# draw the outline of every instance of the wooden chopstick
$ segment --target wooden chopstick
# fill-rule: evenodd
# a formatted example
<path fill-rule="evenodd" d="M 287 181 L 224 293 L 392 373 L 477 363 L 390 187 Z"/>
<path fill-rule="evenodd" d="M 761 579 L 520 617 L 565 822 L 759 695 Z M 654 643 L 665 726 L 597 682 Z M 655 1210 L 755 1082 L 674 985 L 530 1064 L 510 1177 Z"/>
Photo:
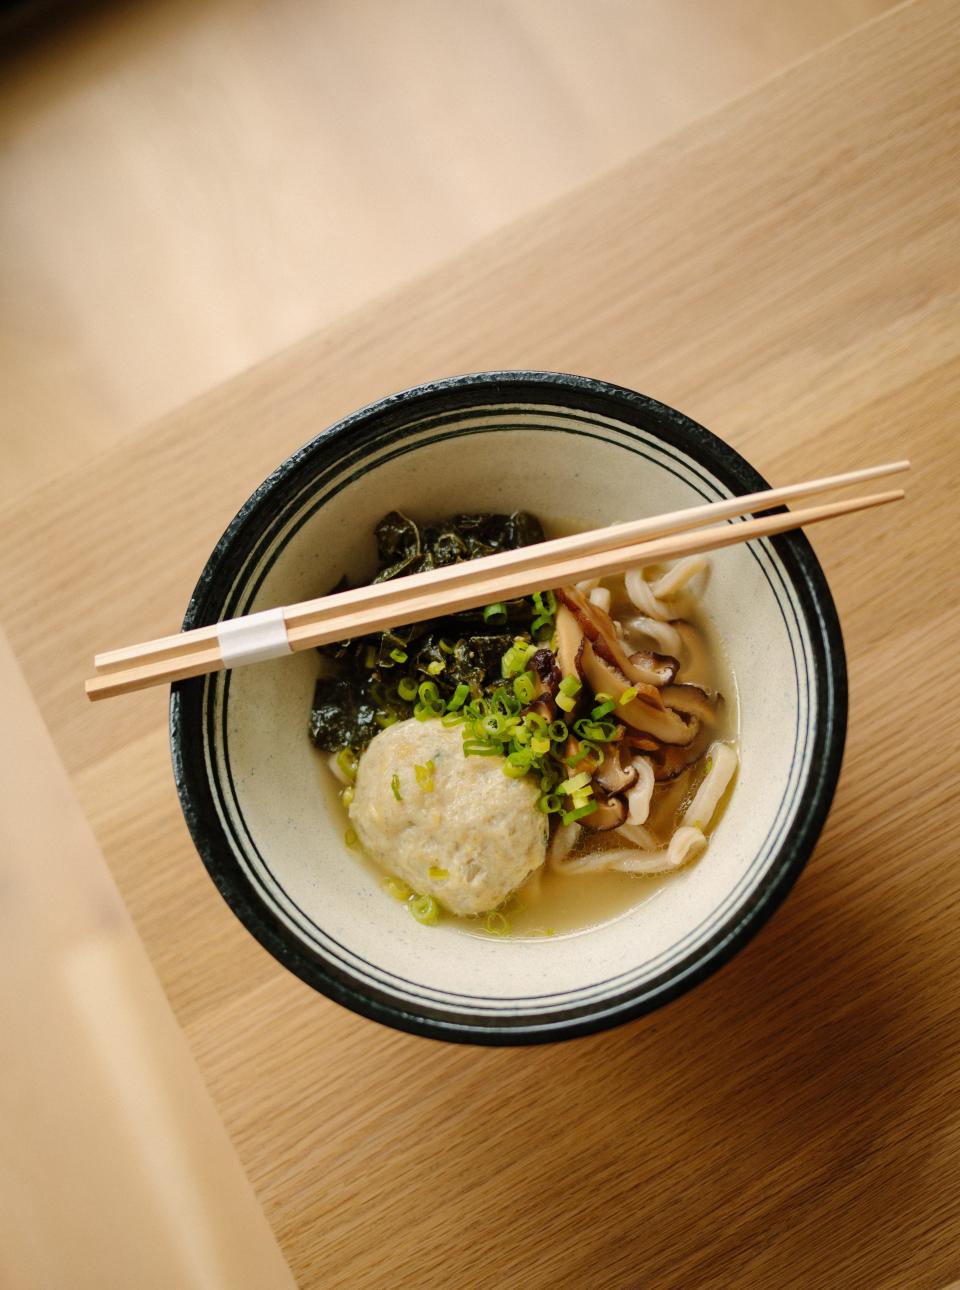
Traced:
<path fill-rule="evenodd" d="M 901 499 L 903 490 L 893 491 L 735 524 L 726 523 L 691 531 L 690 510 L 637 522 L 655 533 L 671 527 L 663 536 L 611 546 L 599 536 L 612 530 L 600 530 L 362 588 L 287 607 L 282 610 L 290 649 L 294 651 L 508 599 L 591 577 L 602 577 L 642 563 L 655 563 L 775 534 Z M 216 624 L 97 657 L 98 675 L 85 684 L 89 699 L 98 699 L 220 670 L 223 666 Z M 776 506 L 786 490 L 778 489 L 692 509 L 713 518 Z M 866 471 L 788 487 L 793 497 L 908 468 L 910 463 L 896 463 Z M 615 526 L 613 532 L 635 531 L 637 524 Z"/>
<path fill-rule="evenodd" d="M 493 569 L 504 573 L 540 567 L 546 560 L 618 548 L 700 527 L 708 522 L 731 518 L 910 469 L 906 460 L 767 490 L 547 541 L 531 546 L 353 590 L 287 608 L 285 612 L 288 628 L 301 619 L 311 622 L 310 611 L 315 607 L 326 613 L 335 607 L 387 605 L 406 598 L 417 587 L 440 594 L 474 583 Z M 216 625 L 166 637 L 96 655 L 94 665 L 96 673 L 106 674 L 194 652 L 200 657 L 218 643 Z"/>

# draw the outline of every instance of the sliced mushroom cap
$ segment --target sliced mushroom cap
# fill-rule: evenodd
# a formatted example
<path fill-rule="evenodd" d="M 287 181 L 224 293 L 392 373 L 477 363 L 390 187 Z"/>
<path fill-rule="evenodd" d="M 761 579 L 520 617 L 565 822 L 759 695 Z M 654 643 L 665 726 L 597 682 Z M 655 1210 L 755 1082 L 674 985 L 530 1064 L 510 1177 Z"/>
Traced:
<path fill-rule="evenodd" d="M 663 746 L 659 741 L 639 731 L 628 728 L 625 734 L 625 744 L 635 753 L 642 753 L 655 752 L 661 750 Z"/>
<path fill-rule="evenodd" d="M 556 657 L 552 651 L 546 648 L 542 648 L 535 651 L 529 660 L 528 666 L 534 673 L 537 678 L 541 692 L 551 695 L 556 694 L 561 678 L 561 673 L 557 663 Z"/>
<path fill-rule="evenodd" d="M 579 822 L 584 828 L 594 831 L 604 831 L 619 827 L 626 821 L 627 807 L 624 797 L 615 795 L 608 795 L 594 789 L 594 799 L 597 803 L 597 809 L 581 818 Z"/>
<path fill-rule="evenodd" d="M 679 661 L 669 656 L 661 656 L 642 650 L 632 657 L 628 655 L 616 631 L 612 618 L 573 587 L 561 587 L 556 593 L 558 599 L 576 620 L 587 642 L 601 658 L 619 671 L 633 685 L 658 686 L 673 680 L 679 667 Z"/>
<path fill-rule="evenodd" d="M 702 722 L 712 722 L 715 716 L 715 705 L 706 690 L 691 683 L 690 682 L 667 685 L 660 691 L 665 705 L 674 710 L 697 718 Z"/>
<path fill-rule="evenodd" d="M 580 660 L 584 639 L 584 634 L 575 616 L 564 604 L 559 603 L 556 616 L 557 660 L 561 677 L 570 676 L 581 678 Z"/>
<path fill-rule="evenodd" d="M 672 656 L 645 650 L 640 650 L 630 655 L 629 660 L 635 670 L 635 674 L 643 673 L 644 682 L 660 687 L 668 685 L 674 680 L 680 665 L 678 659 Z"/>
<path fill-rule="evenodd" d="M 687 745 L 696 735 L 699 724 L 696 719 L 663 706 L 660 690 L 653 686 L 631 682 L 613 663 L 599 655 L 592 642 L 588 641 L 584 647 L 582 659 L 585 678 L 596 693 L 610 693 L 617 703 L 616 712 L 617 718 L 635 729 L 650 735 L 662 743 Z M 622 705 L 619 700 L 627 688 L 637 689 L 637 696 Z"/>
<path fill-rule="evenodd" d="M 608 747 L 604 758 L 594 776 L 594 783 L 599 784 L 606 794 L 623 793 L 637 782 L 639 773 L 637 767 L 629 760 L 625 766 L 623 760 L 624 754 L 629 752 L 621 742 Z"/>
<path fill-rule="evenodd" d="M 686 746 L 672 746 L 664 745 L 655 752 L 650 754 L 650 760 L 653 766 L 655 781 L 659 783 L 675 779 L 703 756 L 703 740 L 696 739 Z"/>

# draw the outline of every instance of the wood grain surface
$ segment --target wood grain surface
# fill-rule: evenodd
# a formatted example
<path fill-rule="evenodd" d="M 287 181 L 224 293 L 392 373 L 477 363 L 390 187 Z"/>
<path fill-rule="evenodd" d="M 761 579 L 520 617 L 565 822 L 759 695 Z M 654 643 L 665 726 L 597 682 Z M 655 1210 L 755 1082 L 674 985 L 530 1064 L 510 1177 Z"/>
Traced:
<path fill-rule="evenodd" d="M 953 0 L 921 0 L 901 7 L 602 179 L 484 241 L 439 271 L 235 379 L 3 513 L 0 614 L 138 928 L 299 1284 L 309 1287 L 941 1287 L 960 1276 L 960 1062 L 957 688 L 957 411 L 960 394 L 960 241 L 957 224 L 960 53 Z M 622 382 L 681 408 L 731 441 L 775 484 L 908 455 L 915 461 L 907 503 L 811 533 L 837 599 L 850 661 L 851 709 L 847 756 L 836 801 L 820 844 L 786 906 L 731 965 L 664 1011 L 603 1036 L 534 1050 L 457 1049 L 391 1032 L 338 1009 L 284 972 L 241 929 L 209 883 L 181 821 L 167 762 L 164 694 L 149 692 L 90 708 L 81 688 L 94 651 L 174 629 L 207 553 L 237 506 L 278 460 L 341 413 L 419 379 L 498 366 L 567 369 Z"/>
<path fill-rule="evenodd" d="M 591 179 L 883 10 L 894 0 L 456 0 L 142 0 L 135 2 L 52 4 L 49 23 L 18 41 L 0 39 L 0 279 L 4 324 L 0 331 L 0 435 L 5 440 L 0 503 L 297 339 L 455 254 L 477 237 Z"/>
<path fill-rule="evenodd" d="M 294 1282 L 121 899 L 4 636 L 0 630 L 0 676 L 6 744 L 15 751 L 0 776 L 0 971 L 5 987 L 0 993 L 0 1283 L 7 1290 L 267 1290 L 294 1290 Z"/>

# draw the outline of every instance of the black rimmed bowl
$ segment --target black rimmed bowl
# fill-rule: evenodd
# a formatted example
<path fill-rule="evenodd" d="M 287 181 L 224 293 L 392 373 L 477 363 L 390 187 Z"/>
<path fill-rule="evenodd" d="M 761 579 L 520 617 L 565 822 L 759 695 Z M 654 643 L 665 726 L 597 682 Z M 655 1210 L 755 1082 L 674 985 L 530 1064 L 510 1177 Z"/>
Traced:
<path fill-rule="evenodd" d="M 177 789 L 195 844 L 218 889 L 245 926 L 282 964 L 325 995 L 369 1018 L 433 1038 L 489 1044 L 541 1043 L 591 1033 L 653 1010 L 707 977 L 742 947 L 784 899 L 815 844 L 835 789 L 846 733 L 846 672 L 841 632 L 825 577 L 805 537 L 797 533 L 727 549 L 715 558 L 704 603 L 726 647 L 739 690 L 741 767 L 735 792 L 702 860 L 671 877 L 653 898 L 589 932 L 532 940 L 469 937 L 450 925 L 424 929 L 382 891 L 374 871 L 344 843 L 345 820 L 305 729 L 318 665 L 312 651 L 175 685 L 171 700 L 171 741 Z M 689 418 L 647 397 L 591 379 L 551 373 L 503 372 L 457 377 L 408 390 L 349 416 L 290 456 L 257 490 L 230 524 L 202 572 L 183 624 L 185 629 L 322 594 L 346 572 L 356 581 L 374 570 L 373 526 L 392 507 L 429 519 L 459 511 L 531 509 L 546 521 L 587 528 L 754 491 L 766 483 L 736 452 Z"/>

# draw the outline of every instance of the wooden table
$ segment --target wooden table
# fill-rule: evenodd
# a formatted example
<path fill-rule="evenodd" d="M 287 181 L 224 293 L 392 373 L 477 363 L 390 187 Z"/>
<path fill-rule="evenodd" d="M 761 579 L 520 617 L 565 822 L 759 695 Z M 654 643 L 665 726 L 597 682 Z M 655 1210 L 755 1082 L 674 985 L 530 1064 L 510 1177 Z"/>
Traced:
<path fill-rule="evenodd" d="M 960 400 L 960 233 L 957 222 L 960 51 L 954 0 L 919 0 L 887 15 L 605 178 L 488 239 L 442 270 L 263 364 L 35 493 L 4 514 L 0 615 L 160 978 L 298 1282 L 305 1286 L 940 1287 L 960 1274 L 960 1054 L 957 692 L 957 407 Z M 638 388 L 685 410 L 732 442 L 776 483 L 910 454 L 915 463 L 907 505 L 813 532 L 844 623 L 852 679 L 847 763 L 824 837 L 789 902 L 748 948 L 715 977 L 662 1012 L 603 1036 L 529 1051 L 450 1048 L 376 1027 L 315 995 L 259 949 L 224 906 L 191 848 L 168 771 L 165 694 L 153 691 L 91 709 L 80 688 L 94 651 L 175 627 L 206 553 L 243 498 L 288 451 L 350 408 L 426 377 L 499 366 L 577 370 Z"/>

